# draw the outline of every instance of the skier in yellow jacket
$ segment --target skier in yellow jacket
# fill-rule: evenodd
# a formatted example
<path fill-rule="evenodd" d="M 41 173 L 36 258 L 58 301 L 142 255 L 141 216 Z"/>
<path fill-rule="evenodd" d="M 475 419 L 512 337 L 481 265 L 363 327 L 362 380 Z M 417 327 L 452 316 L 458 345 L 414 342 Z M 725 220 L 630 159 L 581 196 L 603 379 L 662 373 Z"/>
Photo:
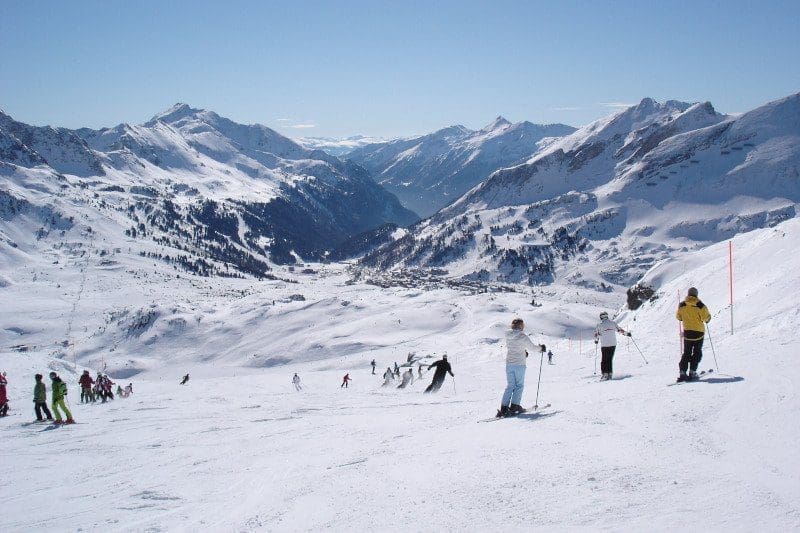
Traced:
<path fill-rule="evenodd" d="M 684 349 L 679 365 L 680 374 L 677 382 L 698 380 L 697 370 L 702 357 L 702 348 L 705 332 L 705 324 L 709 322 L 711 317 L 707 307 L 698 298 L 698 290 L 693 287 L 688 290 L 688 294 L 684 301 L 680 303 L 675 317 L 683 323 L 683 337 Z"/>

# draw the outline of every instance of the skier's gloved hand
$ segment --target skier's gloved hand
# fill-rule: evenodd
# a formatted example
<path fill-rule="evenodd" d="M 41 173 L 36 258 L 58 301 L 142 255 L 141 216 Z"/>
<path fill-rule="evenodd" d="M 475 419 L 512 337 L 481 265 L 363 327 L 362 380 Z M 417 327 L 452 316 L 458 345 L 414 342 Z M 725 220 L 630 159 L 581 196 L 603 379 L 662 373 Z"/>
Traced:
<path fill-rule="evenodd" d="M 546 348 L 545 344 L 541 344 L 540 346 L 540 350 L 542 353 L 546 352 Z"/>
<path fill-rule="evenodd" d="M 598 340 L 595 339 L 594 342 L 594 344 L 598 344 Z"/>
<path fill-rule="evenodd" d="M 632 337 L 632 336 L 631 332 L 627 332 L 626 334 L 628 337 Z"/>

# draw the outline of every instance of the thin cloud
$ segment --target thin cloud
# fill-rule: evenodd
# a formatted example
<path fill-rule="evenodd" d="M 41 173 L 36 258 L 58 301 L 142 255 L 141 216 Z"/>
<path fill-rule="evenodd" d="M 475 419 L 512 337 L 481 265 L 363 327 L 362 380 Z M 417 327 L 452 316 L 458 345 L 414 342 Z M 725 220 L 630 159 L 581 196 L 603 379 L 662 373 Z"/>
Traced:
<path fill-rule="evenodd" d="M 550 108 L 550 111 L 579 111 L 584 109 L 583 107 L 571 106 L 567 106 L 563 107 L 556 107 Z"/>
<path fill-rule="evenodd" d="M 610 108 L 626 108 L 631 107 L 637 104 L 632 103 L 612 102 L 611 102 L 608 102 L 604 103 L 599 103 L 600 106 Z"/>
<path fill-rule="evenodd" d="M 277 122 L 289 122 L 293 121 L 293 119 L 289 118 L 278 118 L 274 120 Z"/>
<path fill-rule="evenodd" d="M 294 129 L 309 129 L 314 128 L 317 126 L 314 124 L 294 124 L 296 125 L 288 126 Z"/>

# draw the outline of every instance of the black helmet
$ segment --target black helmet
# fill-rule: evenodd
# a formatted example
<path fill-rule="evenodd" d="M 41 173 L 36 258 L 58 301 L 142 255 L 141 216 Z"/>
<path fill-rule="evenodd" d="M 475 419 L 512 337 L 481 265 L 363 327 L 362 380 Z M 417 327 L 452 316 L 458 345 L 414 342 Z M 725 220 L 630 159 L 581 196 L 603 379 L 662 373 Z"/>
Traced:
<path fill-rule="evenodd" d="M 698 289 L 694 287 L 692 287 L 688 289 L 688 294 L 689 296 L 698 297 Z"/>
<path fill-rule="evenodd" d="M 37 373 L 36 375 L 35 373 L 35 378 L 36 380 L 40 380 L 44 377 L 42 375 Z"/>
<path fill-rule="evenodd" d="M 55 371 L 51 371 L 49 375 L 51 379 L 57 377 L 57 373 Z"/>
<path fill-rule="evenodd" d="M 609 317 L 608 313 L 604 311 L 605 312 L 601 312 L 599 316 L 601 320 L 608 319 Z"/>

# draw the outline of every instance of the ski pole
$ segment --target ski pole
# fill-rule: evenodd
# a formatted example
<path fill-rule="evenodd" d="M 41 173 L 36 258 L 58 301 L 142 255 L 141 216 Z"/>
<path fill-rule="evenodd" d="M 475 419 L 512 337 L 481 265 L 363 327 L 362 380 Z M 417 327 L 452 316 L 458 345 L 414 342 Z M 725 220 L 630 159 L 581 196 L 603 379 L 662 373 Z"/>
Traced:
<path fill-rule="evenodd" d="M 452 380 L 454 390 L 454 394 L 457 394 L 455 382 L 455 379 L 453 375 Z"/>
<path fill-rule="evenodd" d="M 641 351 L 633 338 L 629 336 L 629 338 L 633 343 L 637 350 L 640 354 L 642 358 L 646 364 L 649 364 L 645 357 Z"/>
<path fill-rule="evenodd" d="M 534 406 L 534 409 L 538 409 L 538 401 L 541 379 L 542 367 L 543 361 L 544 351 L 540 351 L 540 362 L 539 375 L 537 385 L 536 402 Z"/>
<path fill-rule="evenodd" d="M 714 356 L 715 365 L 717 373 L 719 373 L 719 370 L 716 356 L 712 338 L 711 335 L 710 328 L 707 327 L 707 331 L 709 336 L 709 339 L 712 350 L 713 358 Z"/>
<path fill-rule="evenodd" d="M 594 366 L 594 370 L 593 374 L 596 375 L 597 365 L 597 360 L 598 344 L 596 340 L 595 342 L 595 349 Z"/>

